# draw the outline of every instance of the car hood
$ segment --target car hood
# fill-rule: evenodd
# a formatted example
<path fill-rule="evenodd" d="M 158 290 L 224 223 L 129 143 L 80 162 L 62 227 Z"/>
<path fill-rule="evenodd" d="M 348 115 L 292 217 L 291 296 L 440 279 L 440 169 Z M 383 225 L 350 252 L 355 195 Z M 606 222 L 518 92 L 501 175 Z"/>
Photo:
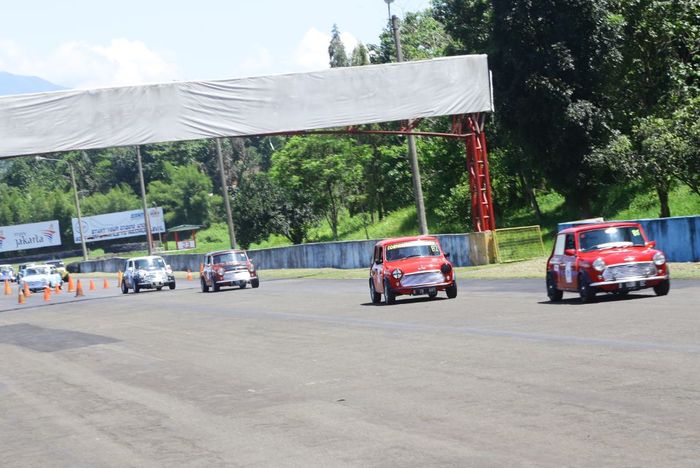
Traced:
<path fill-rule="evenodd" d="M 44 280 L 48 280 L 52 277 L 51 276 L 50 274 L 41 274 L 37 275 L 27 275 L 23 276 L 23 279 L 28 282 L 39 281 Z"/>
<path fill-rule="evenodd" d="M 592 262 L 598 258 L 602 258 L 607 265 L 614 264 L 636 262 L 645 262 L 652 261 L 654 256 L 659 250 L 639 246 L 637 247 L 629 246 L 631 247 L 612 248 L 608 249 L 596 250 L 588 252 L 581 252 L 579 255 L 580 259 Z"/>
<path fill-rule="evenodd" d="M 441 266 L 447 262 L 443 257 L 415 257 L 406 259 L 388 262 L 386 262 L 386 267 L 391 270 L 395 268 L 401 269 L 404 274 L 419 272 L 423 271 L 440 270 Z"/>

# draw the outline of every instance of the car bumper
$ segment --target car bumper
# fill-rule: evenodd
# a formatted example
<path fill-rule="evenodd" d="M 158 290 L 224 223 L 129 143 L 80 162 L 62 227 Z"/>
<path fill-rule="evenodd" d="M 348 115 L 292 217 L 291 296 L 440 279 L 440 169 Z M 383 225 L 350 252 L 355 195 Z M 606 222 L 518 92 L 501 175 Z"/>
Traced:
<path fill-rule="evenodd" d="M 669 275 L 659 275 L 661 276 L 645 277 L 631 277 L 618 280 L 608 281 L 595 282 L 590 284 L 590 286 L 595 287 L 615 286 L 619 288 L 620 286 L 624 287 L 626 285 L 632 283 L 636 285 L 631 287 L 639 288 L 644 287 L 651 286 L 661 281 L 669 279 Z"/>
<path fill-rule="evenodd" d="M 147 289 L 152 288 L 163 287 L 175 282 L 174 276 L 170 277 L 162 278 L 140 280 L 138 283 L 139 288 L 145 288 Z"/>
<path fill-rule="evenodd" d="M 252 277 L 249 271 L 242 270 L 244 271 L 234 271 L 226 272 L 222 278 L 215 281 L 219 285 L 231 285 L 237 283 L 241 281 L 250 282 Z"/>
<path fill-rule="evenodd" d="M 448 282 L 434 283 L 422 284 L 407 286 L 399 286 L 391 289 L 392 292 L 397 295 L 424 295 L 434 291 L 443 291 L 452 285 L 453 281 Z"/>

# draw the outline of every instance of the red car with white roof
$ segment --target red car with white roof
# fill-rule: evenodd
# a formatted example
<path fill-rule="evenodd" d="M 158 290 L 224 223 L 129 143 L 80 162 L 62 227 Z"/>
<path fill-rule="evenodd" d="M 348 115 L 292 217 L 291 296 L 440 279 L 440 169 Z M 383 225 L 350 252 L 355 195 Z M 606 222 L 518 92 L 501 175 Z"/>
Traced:
<path fill-rule="evenodd" d="M 437 238 L 432 236 L 414 236 L 382 240 L 377 243 L 374 248 L 370 272 L 369 287 L 371 301 L 376 304 L 382 301 L 382 296 L 385 304 L 393 304 L 397 295 L 427 295 L 431 298 L 436 297 L 439 291 L 445 291 L 448 298 L 455 298 L 457 294 L 457 287 L 453 266 L 448 259 L 449 255 L 444 253 Z"/>
<path fill-rule="evenodd" d="M 220 251 L 210 252 L 205 255 L 205 259 L 200 276 L 201 290 L 206 293 L 211 289 L 215 292 L 219 291 L 221 287 L 228 286 L 237 286 L 244 290 L 249 283 L 252 288 L 259 288 L 259 278 L 253 262 L 249 259 L 246 252 L 242 250 L 229 249 Z"/>
<path fill-rule="evenodd" d="M 669 269 L 663 252 L 655 248 L 655 242 L 648 240 L 640 224 L 632 222 L 606 222 L 577 225 L 563 230 L 558 233 L 552 253 L 547 262 L 546 271 L 546 284 L 548 297 L 552 301 L 562 300 L 563 292 L 575 292 L 579 294 L 582 302 L 591 302 L 599 291 L 624 295 L 631 291 L 652 287 L 659 296 L 668 294 L 670 287 Z"/>

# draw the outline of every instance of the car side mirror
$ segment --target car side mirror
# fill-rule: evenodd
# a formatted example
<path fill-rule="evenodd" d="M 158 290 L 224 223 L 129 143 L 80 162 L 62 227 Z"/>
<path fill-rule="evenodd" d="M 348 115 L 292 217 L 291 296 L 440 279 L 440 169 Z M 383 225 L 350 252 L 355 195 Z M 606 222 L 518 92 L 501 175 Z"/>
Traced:
<path fill-rule="evenodd" d="M 564 254 L 568 256 L 575 256 L 576 252 L 575 249 L 565 249 Z"/>
<path fill-rule="evenodd" d="M 646 246 L 649 248 L 655 248 L 656 246 L 656 241 L 648 241 L 647 243 L 646 241 Z"/>
<path fill-rule="evenodd" d="M 444 252 L 444 257 L 448 259 L 450 258 L 450 254 L 451 253 L 447 252 L 445 254 Z"/>

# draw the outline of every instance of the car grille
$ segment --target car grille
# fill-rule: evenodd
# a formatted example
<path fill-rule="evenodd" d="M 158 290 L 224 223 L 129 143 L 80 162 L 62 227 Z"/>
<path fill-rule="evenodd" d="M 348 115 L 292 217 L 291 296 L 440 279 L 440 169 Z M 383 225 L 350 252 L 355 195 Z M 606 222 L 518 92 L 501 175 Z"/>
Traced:
<path fill-rule="evenodd" d="M 655 276 L 657 273 L 657 269 L 653 263 L 649 262 L 650 263 L 639 263 L 619 265 L 611 266 L 607 267 L 603 273 L 603 278 L 608 281 L 639 277 L 644 277 Z"/>
<path fill-rule="evenodd" d="M 247 267 L 248 266 L 240 264 L 242 265 L 228 265 L 224 266 L 224 270 L 227 271 L 236 271 L 247 270 Z"/>
<path fill-rule="evenodd" d="M 401 286 L 406 287 L 441 283 L 446 282 L 442 273 L 438 271 L 433 272 L 425 272 L 406 275 L 401 279 Z"/>

